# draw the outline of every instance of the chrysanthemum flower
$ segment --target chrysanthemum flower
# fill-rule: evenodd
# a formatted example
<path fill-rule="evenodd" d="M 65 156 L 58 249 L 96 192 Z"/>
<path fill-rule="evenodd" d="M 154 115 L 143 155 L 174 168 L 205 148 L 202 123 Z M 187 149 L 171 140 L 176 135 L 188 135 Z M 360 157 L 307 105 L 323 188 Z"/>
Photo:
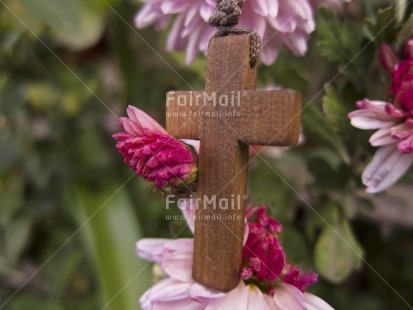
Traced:
<path fill-rule="evenodd" d="M 196 158 L 190 147 L 170 135 L 154 120 L 144 112 L 130 105 L 127 109 L 128 117 L 122 117 L 120 125 L 124 131 L 113 135 L 117 142 L 116 146 L 121 154 L 124 156 L 124 160 L 132 170 L 136 171 L 137 175 L 153 183 L 156 187 L 160 188 L 166 185 L 175 186 L 192 183 L 196 178 Z"/>
<path fill-rule="evenodd" d="M 278 222 L 267 215 L 265 207 L 253 208 L 249 207 L 246 214 L 249 220 L 244 238 L 244 264 L 243 275 L 254 259 L 265 269 L 265 273 L 261 274 L 259 269 L 252 267 L 248 279 L 240 280 L 239 285 L 227 294 L 204 286 L 194 281 L 192 275 L 193 239 L 178 239 L 174 240 L 162 239 L 143 239 L 137 242 L 137 254 L 144 259 L 160 264 L 167 277 L 153 286 L 141 297 L 140 302 L 143 309 L 271 309 L 286 310 L 295 309 L 328 310 L 332 309 L 328 304 L 316 296 L 305 292 L 305 287 L 316 282 L 316 275 L 312 273 L 302 274 L 297 267 L 285 263 L 285 255 L 277 236 L 281 231 L 282 227 Z M 194 200 L 185 200 L 180 207 L 186 216 L 189 226 L 193 228 L 193 219 L 190 215 L 194 213 Z M 275 239 L 277 244 L 274 251 L 272 250 Z M 257 237 L 264 237 L 262 243 Z M 273 272 L 279 276 L 269 276 Z M 260 244 L 262 245 L 262 250 L 258 249 Z M 274 266 L 273 261 L 278 261 Z M 281 266 L 282 271 L 278 272 Z M 251 244 L 254 248 L 249 248 Z"/>
<path fill-rule="evenodd" d="M 399 62 L 394 61 L 396 56 L 389 46 L 383 45 L 381 49 L 380 60 L 386 70 L 392 73 L 392 85 L 390 89 L 390 94 L 393 98 L 393 102 L 373 101 L 366 99 L 357 102 L 356 105 L 360 109 L 349 113 L 351 124 L 356 127 L 362 129 L 379 129 L 370 138 L 371 145 L 379 148 L 370 163 L 365 169 L 362 175 L 363 184 L 367 186 L 367 192 L 372 193 L 376 193 L 385 190 L 394 184 L 409 168 L 413 162 L 413 53 L 410 55 L 410 48 L 413 43 L 411 39 L 406 45 L 406 54 L 407 58 Z"/>
<path fill-rule="evenodd" d="M 293 1 L 277 0 L 246 0 L 243 6 L 239 26 L 255 30 L 262 38 L 262 46 L 261 59 L 264 64 L 269 65 L 275 61 L 281 48 L 285 46 L 296 55 L 303 56 L 307 49 L 307 43 L 309 36 L 314 30 L 315 26 L 313 13 L 316 6 L 322 3 L 336 8 L 348 0 L 297 0 Z M 145 4 L 135 17 L 135 24 L 139 29 L 152 25 L 157 29 L 166 29 L 173 17 L 175 17 L 167 42 L 167 50 L 186 51 L 186 63 L 191 63 L 199 52 L 206 52 L 209 40 L 216 30 L 208 25 L 208 21 L 215 9 L 216 1 L 212 0 L 142 0 Z"/>

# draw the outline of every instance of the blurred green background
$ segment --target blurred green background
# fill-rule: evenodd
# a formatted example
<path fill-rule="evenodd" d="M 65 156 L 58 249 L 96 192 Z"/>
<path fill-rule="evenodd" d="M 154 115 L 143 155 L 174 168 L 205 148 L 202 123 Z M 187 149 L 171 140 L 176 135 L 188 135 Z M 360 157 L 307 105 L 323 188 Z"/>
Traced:
<path fill-rule="evenodd" d="M 205 58 L 200 56 L 191 66 L 185 66 L 183 54 L 164 52 L 167 32 L 156 32 L 150 29 L 136 30 L 132 20 L 140 5 L 137 1 L 113 0 L 0 0 L 0 309 L 139 309 L 138 299 L 154 282 L 153 266 L 137 258 L 134 252 L 134 242 L 143 237 L 181 237 L 190 235 L 184 223 L 167 221 L 164 214 L 179 214 L 179 209 L 165 210 L 165 200 L 129 170 L 118 153 L 111 135 L 118 130 L 118 117 L 124 115 L 128 103 L 140 108 L 164 124 L 166 91 L 177 89 L 203 89 Z M 284 245 L 291 260 L 306 269 L 320 272 L 320 282 L 310 289 L 338 309 L 413 309 L 413 234 L 412 173 L 406 175 L 399 186 L 374 198 L 363 193 L 359 175 L 374 151 L 368 144 L 369 134 L 350 128 L 346 114 L 354 108 L 354 102 L 365 97 L 376 99 L 385 98 L 388 80 L 376 62 L 378 48 L 382 42 L 396 43 L 403 28 L 405 37 L 410 35 L 412 4 L 401 10 L 398 6 L 384 10 L 391 1 L 354 1 L 339 16 L 323 9 L 317 13 L 318 30 L 312 36 L 306 57 L 298 58 L 283 50 L 275 66 L 259 68 L 259 88 L 276 85 L 298 89 L 304 96 L 303 125 L 305 143 L 275 157 L 266 155 L 254 159 L 250 167 L 249 196 L 257 204 L 268 204 L 271 212 L 284 226 Z"/>

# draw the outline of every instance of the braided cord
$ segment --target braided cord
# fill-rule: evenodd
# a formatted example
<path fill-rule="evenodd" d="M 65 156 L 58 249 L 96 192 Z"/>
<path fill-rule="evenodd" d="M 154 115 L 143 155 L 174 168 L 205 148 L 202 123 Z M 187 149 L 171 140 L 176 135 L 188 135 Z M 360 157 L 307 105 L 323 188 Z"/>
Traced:
<path fill-rule="evenodd" d="M 238 24 L 241 14 L 241 9 L 245 1 L 246 0 L 217 0 L 216 10 L 210 18 L 209 20 L 209 24 L 214 27 L 216 27 L 220 30 L 213 37 L 218 37 L 227 36 L 231 34 L 239 35 L 240 34 L 249 34 L 251 39 L 250 56 L 250 65 L 252 68 L 257 64 L 259 57 L 261 46 L 261 39 L 259 35 L 254 31 L 250 29 L 246 28 L 237 28 L 236 25 Z"/>

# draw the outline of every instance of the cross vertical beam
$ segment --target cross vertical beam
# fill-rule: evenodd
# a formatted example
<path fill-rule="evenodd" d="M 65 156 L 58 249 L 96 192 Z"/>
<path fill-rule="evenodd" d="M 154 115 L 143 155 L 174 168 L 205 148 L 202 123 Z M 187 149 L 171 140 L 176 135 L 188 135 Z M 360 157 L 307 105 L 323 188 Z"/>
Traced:
<path fill-rule="evenodd" d="M 198 205 L 194 241 L 193 277 L 196 281 L 223 291 L 229 291 L 238 285 L 241 268 L 244 224 L 244 197 L 246 193 L 247 180 L 248 146 L 240 141 L 233 129 L 239 125 L 236 118 L 232 118 L 230 124 L 225 117 L 211 117 L 202 117 L 201 126 L 209 134 L 202 134 L 199 157 L 198 196 L 202 205 Z M 234 98 L 241 92 L 248 89 L 255 89 L 257 72 L 256 67 L 251 69 L 249 63 L 250 44 L 248 38 L 236 36 L 229 40 L 222 39 L 210 41 L 208 52 L 208 59 L 206 81 L 206 93 L 211 97 L 215 97 L 215 107 L 212 101 L 206 104 L 203 111 L 217 114 L 228 113 L 232 111 L 240 112 L 240 108 L 235 101 L 233 107 L 220 105 L 224 99 L 233 94 Z M 229 209 L 224 209 L 227 203 Z"/>
<path fill-rule="evenodd" d="M 301 97 L 299 93 L 292 90 L 255 91 L 257 68 L 250 68 L 250 39 L 248 35 L 239 35 L 212 39 L 209 44 L 206 83 L 206 91 L 176 91 L 168 93 L 166 128 L 169 133 L 180 139 L 201 139 L 198 169 L 198 190 L 197 195 L 198 203 L 196 212 L 193 265 L 193 278 L 200 283 L 221 291 L 229 291 L 236 287 L 240 281 L 244 228 L 244 208 L 247 182 L 248 144 L 256 144 L 285 146 L 297 143 L 300 129 L 300 119 Z"/>

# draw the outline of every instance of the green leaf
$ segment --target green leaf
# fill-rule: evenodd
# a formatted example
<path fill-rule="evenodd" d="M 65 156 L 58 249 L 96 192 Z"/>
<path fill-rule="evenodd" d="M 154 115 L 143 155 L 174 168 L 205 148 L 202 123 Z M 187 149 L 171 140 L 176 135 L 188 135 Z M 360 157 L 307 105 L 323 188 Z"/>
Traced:
<path fill-rule="evenodd" d="M 53 26 L 57 26 L 60 24 L 61 30 L 69 30 L 76 29 L 76 25 L 80 22 L 80 14 L 79 5 L 78 1 L 71 0 L 65 1 L 56 0 L 52 1 L 48 0 L 19 0 L 23 7 L 29 12 L 47 24 Z"/>
<path fill-rule="evenodd" d="M 326 94 L 323 98 L 323 111 L 326 115 L 327 119 L 333 128 L 335 132 L 341 135 L 344 135 L 346 129 L 350 127 L 350 122 L 347 116 L 349 111 L 345 107 L 340 101 L 340 96 L 330 84 L 329 86 L 325 87 Z"/>
<path fill-rule="evenodd" d="M 40 82 L 38 83 L 32 83 L 27 85 L 26 92 L 26 97 L 30 105 L 35 108 L 41 110 L 45 110 L 49 108 L 57 103 L 61 95 L 59 91 L 57 90 L 55 86 L 50 83 L 44 82 Z"/>
<path fill-rule="evenodd" d="M 80 50 L 92 46 L 97 43 L 103 32 L 104 28 L 103 10 L 96 1 L 66 0 L 20 0 L 20 2 L 25 9 L 50 27 L 56 39 L 65 46 L 74 50 Z"/>
<path fill-rule="evenodd" d="M 12 298 L 12 302 L 7 309 L 14 310 L 20 310 L 25 309 L 30 310 L 34 309 L 51 310 L 63 310 L 63 307 L 61 306 L 53 300 L 48 300 L 32 293 L 25 294 L 21 293 Z"/>
<path fill-rule="evenodd" d="M 321 54 L 329 60 L 344 63 L 351 61 L 358 51 L 358 47 L 361 36 L 359 31 L 353 23 L 348 22 L 340 23 L 337 15 L 333 12 L 325 8 L 320 8 L 317 13 L 316 19 L 317 21 L 317 31 L 318 39 L 317 46 Z"/>
<path fill-rule="evenodd" d="M 407 5 L 407 0 L 397 0 L 399 1 L 395 1 L 395 9 L 396 19 L 398 23 L 401 23 L 406 13 Z"/>
<path fill-rule="evenodd" d="M 362 264 L 363 255 L 363 250 L 355 237 L 347 220 L 343 219 L 344 220 L 337 220 L 335 225 L 324 227 L 319 237 L 314 251 L 315 261 L 315 266 L 321 276 L 334 283 L 341 283 L 354 271 L 360 268 Z M 336 218 L 339 216 L 337 211 Z"/>
<path fill-rule="evenodd" d="M 22 150 L 22 146 L 15 138 L 11 133 L 6 131 L 7 132 L 0 132 L 0 150 L 1 148 L 0 156 L 0 172 L 10 169 L 20 157 Z"/>
<path fill-rule="evenodd" d="M 296 200 L 296 193 L 289 187 L 290 183 L 293 188 L 297 188 L 297 186 L 293 180 L 284 173 L 275 165 L 273 160 L 256 156 L 254 159 L 254 166 L 250 171 L 248 176 L 249 192 L 249 197 L 256 205 L 263 204 L 275 207 L 272 210 L 275 217 L 281 221 L 285 220 L 293 215 L 294 209 L 294 204 Z M 285 161 L 281 165 L 287 166 L 291 164 Z M 276 161 L 281 163 L 281 160 Z"/>
<path fill-rule="evenodd" d="M 309 255 L 303 236 L 297 229 L 289 225 L 283 225 L 282 243 L 285 251 L 290 262 L 298 263 L 303 262 L 307 262 Z"/>
<path fill-rule="evenodd" d="M 399 49 L 403 48 L 405 43 L 413 36 L 413 13 L 398 33 L 396 40 L 396 48 Z"/>
<path fill-rule="evenodd" d="M 334 132 L 330 126 L 327 122 L 325 117 L 315 106 L 309 105 L 303 110 L 302 116 L 303 124 L 304 122 L 306 132 L 314 136 L 314 138 L 319 140 L 327 144 L 335 149 L 345 163 L 349 164 L 350 160 L 349 156 L 342 141 Z"/>
<path fill-rule="evenodd" d="M 10 262 L 16 263 L 19 257 L 27 243 L 30 236 L 31 226 L 32 222 L 30 218 L 20 218 L 9 223 L 6 229 L 5 234 L 6 248 L 7 252 L 7 256 Z"/>
<path fill-rule="evenodd" d="M 378 46 L 384 42 L 393 42 L 395 38 L 397 32 L 395 30 L 397 26 L 397 20 L 396 15 L 395 6 L 394 6 L 381 10 L 379 10 L 374 19 L 367 19 L 367 25 L 364 32 L 366 36 Z"/>
<path fill-rule="evenodd" d="M 317 38 L 318 36 L 317 46 L 321 54 L 331 62 L 335 62 L 339 64 L 339 73 L 344 75 L 357 86 L 364 82 L 363 78 L 374 57 L 373 56 L 375 52 L 374 45 L 367 40 L 363 39 L 363 35 L 360 29 L 361 25 L 357 25 L 356 21 L 345 21 L 341 22 L 336 14 L 325 8 L 319 10 L 317 17 Z"/>
<path fill-rule="evenodd" d="M 130 201 L 126 191 L 120 184 L 106 186 L 102 189 L 97 191 L 84 186 L 76 192 L 79 198 L 77 209 L 80 225 L 87 225 L 82 229 L 85 239 L 87 248 L 91 253 L 96 268 L 103 295 L 102 305 L 110 309 L 136 309 L 138 299 L 150 284 L 150 264 L 139 259 L 135 253 L 135 242 L 142 236 Z"/>
<path fill-rule="evenodd" d="M 313 186 L 324 191 L 328 189 L 333 189 L 342 190 L 346 185 L 350 179 L 352 175 L 352 171 L 348 166 L 341 163 L 339 166 L 335 167 L 331 166 L 330 161 L 325 159 L 321 157 L 317 157 L 311 154 L 307 165 L 309 170 L 315 178 Z M 332 154 L 333 157 L 336 154 Z"/>

